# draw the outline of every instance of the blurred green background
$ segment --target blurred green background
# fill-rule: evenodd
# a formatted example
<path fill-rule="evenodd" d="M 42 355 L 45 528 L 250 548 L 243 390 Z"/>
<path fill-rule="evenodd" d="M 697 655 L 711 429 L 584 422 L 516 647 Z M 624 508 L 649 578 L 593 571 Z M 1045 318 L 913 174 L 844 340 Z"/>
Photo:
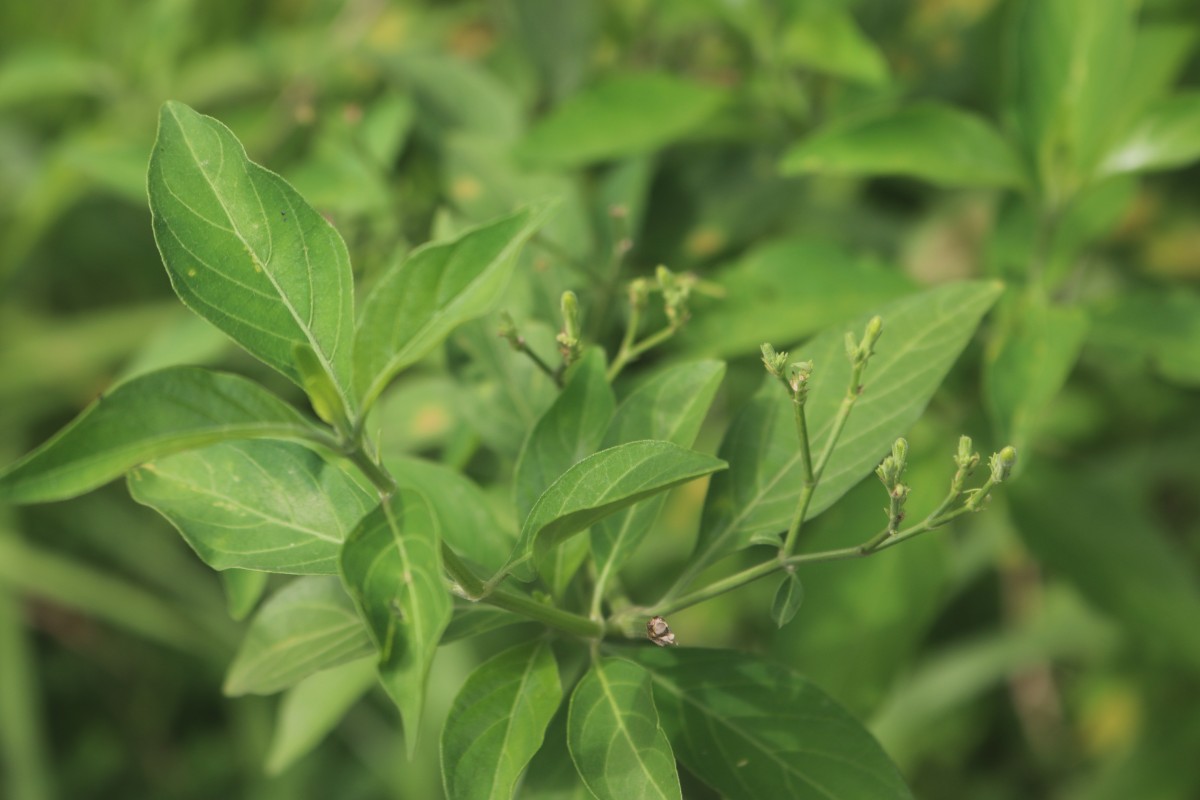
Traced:
<path fill-rule="evenodd" d="M 595 339 L 612 347 L 619 337 L 619 279 L 648 273 L 660 262 L 724 285 L 725 299 L 699 298 L 688 330 L 637 368 L 680 355 L 730 358 L 730 374 L 699 444 L 708 451 L 759 382 L 758 342 L 787 346 L 917 287 L 984 275 L 1004 279 L 1010 290 L 910 436 L 914 515 L 940 500 L 958 433 L 970 433 L 985 453 L 1015 440 L 1022 472 L 985 514 L 871 559 L 811 568 L 800 615 L 779 633 L 771 625 L 769 581 L 680 614 L 670 624 L 690 644 L 750 648 L 792 663 L 868 723 L 923 798 L 1187 799 L 1200 796 L 1200 221 L 1200 167 L 1074 184 L 1048 244 L 1037 239 L 1047 211 L 1027 193 L 839 169 L 783 176 L 778 163 L 789 147 L 829 124 L 920 100 L 947 103 L 1016 131 L 1008 81 L 1031 62 L 1012 32 L 1023 3 L 995 0 L 495 0 L 491 2 L 53 0 L 0 4 L 0 462 L 7 463 L 46 438 L 119 377 L 170 363 L 206 363 L 252 375 L 295 401 L 298 395 L 176 302 L 152 241 L 144 184 L 159 104 L 177 98 L 227 123 L 257 160 L 289 179 L 345 236 L 361 283 L 420 242 L 550 195 L 563 198 L 557 217 L 524 256 L 527 270 L 508 308 L 552 325 L 559 291 L 578 290 Z M 163 521 L 115 485 L 72 502 L 0 511 L 0 779 L 5 797 L 306 798 L 440 797 L 435 731 L 467 673 L 505 634 L 445 646 L 433 671 L 427 736 L 412 763 L 405 761 L 393 710 L 381 694 L 360 702 L 322 746 L 277 776 L 263 772 L 275 725 L 276 698 L 222 696 L 222 677 L 245 623 L 231 620 L 222 586 Z M 512 443 L 460 394 L 463 362 L 513 372 L 487 325 L 465 331 L 385 397 L 379 423 L 387 448 L 444 459 L 502 495 Z M 1200 85 L 1200 20 L 1194 0 L 1079 0 L 1073 8 L 1138 5 L 1137 82 L 1101 87 L 1103 129 L 1160 97 Z M 703 486 L 676 491 L 655 536 L 625 577 L 631 597 L 649 601 L 676 573 L 695 534 Z M 883 493 L 869 479 L 807 531 L 812 549 L 856 543 L 877 528 Z M 670 85 L 604 99 L 608 80 L 652 73 Z M 1050 48 L 1096 20 L 1090 12 L 1045 32 Z M 1031 293 L 1054 310 L 1049 322 L 1016 324 Z M 625 235 L 634 246 L 617 273 L 611 253 Z M 1179 147 L 1200 156 L 1200 121 Z M 533 767 L 548 775 L 559 765 L 550 753 Z M 709 797 L 685 780 L 685 796 Z"/>

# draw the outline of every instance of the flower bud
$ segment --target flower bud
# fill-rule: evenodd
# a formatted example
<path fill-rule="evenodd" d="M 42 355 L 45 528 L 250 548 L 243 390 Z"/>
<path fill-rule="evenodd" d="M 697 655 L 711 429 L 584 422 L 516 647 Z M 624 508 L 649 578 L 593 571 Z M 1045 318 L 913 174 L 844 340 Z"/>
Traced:
<path fill-rule="evenodd" d="M 1016 449 L 1010 445 L 1005 447 L 1000 451 L 992 456 L 989 462 L 993 482 L 998 484 L 1004 481 L 1010 474 L 1016 462 Z"/>
<path fill-rule="evenodd" d="M 564 291 L 561 300 L 561 309 L 564 322 L 564 332 L 567 338 L 577 342 L 581 335 L 580 317 L 577 297 L 573 291 Z"/>
<path fill-rule="evenodd" d="M 762 360 L 765 367 L 769 374 L 775 377 L 782 377 L 786 364 L 788 356 L 788 352 L 777 352 L 770 343 L 766 343 L 761 344 Z"/>

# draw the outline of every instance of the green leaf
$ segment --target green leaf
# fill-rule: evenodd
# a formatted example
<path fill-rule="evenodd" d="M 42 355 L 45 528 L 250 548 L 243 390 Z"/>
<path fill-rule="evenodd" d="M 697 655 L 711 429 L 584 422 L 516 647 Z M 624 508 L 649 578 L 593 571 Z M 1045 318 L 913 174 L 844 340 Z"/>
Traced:
<path fill-rule="evenodd" d="M 609 78 L 577 93 L 563 102 L 547 117 L 538 122 L 519 143 L 517 154 L 525 161 L 553 167 L 575 167 L 598 161 L 615 159 L 655 151 L 691 132 L 715 112 L 724 99 L 723 91 L 684 81 L 667 74 L 646 72 Z"/>
<path fill-rule="evenodd" d="M 651 687 L 651 675 L 639 665 L 620 658 L 605 658 L 596 662 L 580 681 L 571 697 L 567 735 L 571 756 L 588 789 L 600 800 L 640 800 L 644 798 L 682 798 L 682 793 L 671 745 L 660 724 Z"/>
<path fill-rule="evenodd" d="M 645 667 L 652 677 L 655 702 L 679 760 L 694 774 L 729 800 L 759 800 L 770 797 L 820 797 L 832 800 L 912 798 L 896 768 L 872 736 L 859 722 L 797 673 L 784 666 L 733 651 L 678 648 L 630 648 L 626 656 Z"/>
<path fill-rule="evenodd" d="M 357 526 L 344 543 L 341 559 L 341 575 L 363 618 L 379 652 L 378 668 L 382 684 L 401 712 L 407 748 L 410 758 L 417 739 L 428 673 L 436 648 L 452 614 L 452 601 L 442 573 L 440 534 L 435 511 L 423 494 L 402 487 Z"/>
<path fill-rule="evenodd" d="M 371 640 L 351 601 L 337 579 L 324 576 L 298 578 L 277 592 L 264 603 L 252 619 L 237 653 L 227 672 L 224 690 L 227 695 L 270 694 L 289 687 L 313 673 L 355 660 L 371 652 Z"/>
<path fill-rule="evenodd" d="M 541 746 L 546 728 L 563 698 L 556 661 L 546 642 L 531 642 L 511 648 L 490 659 L 473 672 L 455 698 L 442 733 L 441 748 L 442 773 L 447 796 L 451 800 L 510 800 L 514 786 L 523 769 Z"/>
<path fill-rule="evenodd" d="M 781 162 L 784 174 L 831 174 L 861 176 L 901 175 L 920 179 L 947 186 L 1021 187 L 1026 181 L 1023 169 L 1016 155 L 1000 134 L 985 121 L 973 115 L 945 106 L 923 103 L 880 114 L 875 114 L 839 122 L 817 132 L 788 151 Z"/>
<path fill-rule="evenodd" d="M 725 288 L 726 296 L 709 304 L 702 298 L 695 298 L 693 317 L 676 338 L 691 352 L 722 357 L 755 353 L 763 341 L 786 347 L 835 323 L 845 321 L 913 290 L 914 283 L 897 269 L 888 267 L 871 258 L 854 255 L 835 243 L 812 237 L 792 236 L 756 246 L 732 264 L 721 269 L 710 278 Z M 796 265 L 804 264 L 804 280 L 796 280 Z"/>
<path fill-rule="evenodd" d="M 607 381 L 604 354 L 600 348 L 592 346 L 568 372 L 563 389 L 553 403 L 535 424 L 526 441 L 516 465 L 514 483 L 518 519 L 524 519 L 542 494 L 558 476 L 585 457 L 594 453 L 600 445 L 615 409 L 616 399 Z"/>
<path fill-rule="evenodd" d="M 651 439 L 666 441 L 685 447 L 692 446 L 725 373 L 725 365 L 718 361 L 697 361 L 678 365 L 665 369 L 630 393 L 621 404 L 605 435 L 605 444 L 613 446 L 632 441 Z M 633 553 L 652 527 L 665 501 L 665 493 L 603 519 L 591 529 L 590 543 L 597 570 L 597 588 L 601 591 Z"/>
<path fill-rule="evenodd" d="M 268 573 L 239 569 L 229 569 L 221 574 L 222 585 L 225 591 L 227 606 L 230 616 L 236 620 L 243 620 L 254 610 L 265 591 L 270 577 Z"/>
<path fill-rule="evenodd" d="M 308 448 L 293 443 L 270 441 L 244 441 L 223 443 L 149 462 L 132 471 L 127 482 L 134 500 L 155 509 L 169 519 L 206 564 L 218 570 L 235 568 L 296 574 L 337 574 L 338 553 L 347 534 L 378 502 L 341 468 L 332 465 Z"/>
<path fill-rule="evenodd" d="M 856 81 L 869 86 L 880 86 L 888 83 L 888 67 L 880 51 L 861 30 L 850 13 L 835 3 L 802 3 L 797 13 L 788 23 L 779 46 L 781 57 L 789 63 L 823 73 Z"/>
<path fill-rule="evenodd" d="M 1065 383 L 1080 354 L 1087 331 L 1087 317 L 1081 309 L 1058 307 L 1037 303 L 1014 309 L 1015 318 L 1010 321 L 1010 328 L 986 359 L 983 382 L 987 404 L 1001 444 L 1012 444 L 1021 451 L 1034 424 Z"/>
<path fill-rule="evenodd" d="M 1112 124 L 1130 95 L 1120 90 L 1127 79 L 1134 46 L 1133 3 L 1122 0 L 1096 3 L 1091 0 L 1022 0 L 1016 7 L 1009 39 L 1013 47 L 1008 55 L 1012 120 L 1045 191 L 1058 199 L 1070 193 L 1085 180 L 1104 151 L 1113 132 Z"/>
<path fill-rule="evenodd" d="M 582 459 L 598 449 L 615 408 L 616 399 L 608 382 L 603 351 L 593 346 L 568 372 L 564 388 L 531 430 L 516 465 L 514 491 L 518 519 L 524 519 L 542 494 L 558 476 Z M 573 543 L 557 549 L 536 566 L 556 596 L 560 596 L 587 555 L 586 543 Z"/>
<path fill-rule="evenodd" d="M 1193 92 L 1172 97 L 1149 108 L 1130 132 L 1114 145 L 1101 166 L 1101 173 L 1116 174 L 1127 172 L 1143 172 L 1183 167 L 1200 159 L 1200 137 L 1196 133 L 1200 125 L 1200 93 Z"/>
<path fill-rule="evenodd" d="M 314 748 L 334 729 L 344 716 L 370 689 L 376 683 L 375 658 L 367 657 L 313 674 L 287 690 L 278 706 L 274 730 L 265 762 L 265 771 L 270 775 L 278 775 Z"/>
<path fill-rule="evenodd" d="M 193 367 L 174 367 L 138 376 L 108 391 L 56 435 L 0 474 L 0 500 L 16 503 L 44 502 L 72 497 L 95 489 L 138 465 L 160 457 L 230 439 L 259 438 L 301 438 L 311 429 L 300 413 L 252 381 L 236 376 Z"/>
<path fill-rule="evenodd" d="M 793 572 L 786 572 L 778 586 L 772 603 L 771 612 L 772 619 L 778 628 L 782 628 L 791 621 L 799 610 L 804 598 L 804 588 L 798 576 Z"/>
<path fill-rule="evenodd" d="M 384 274 L 365 302 L 356 337 L 355 365 L 364 403 L 368 407 L 398 372 L 423 357 L 444 340 L 456 326 L 486 314 L 498 300 L 511 275 L 520 247 L 543 223 L 549 208 L 526 209 L 467 231 L 452 241 L 433 243 L 413 251 L 405 260 Z"/>
<path fill-rule="evenodd" d="M 511 552 L 515 539 L 515 531 L 500 522 L 492 509 L 493 503 L 482 489 L 469 478 L 443 464 L 414 457 L 397 456 L 384 459 L 386 465 L 399 486 L 417 491 L 425 497 L 434 511 L 443 539 L 454 549 L 489 570 L 499 569 Z"/>
<path fill-rule="evenodd" d="M 531 555 L 539 562 L 550 549 L 609 515 L 659 493 L 726 467 L 724 461 L 662 441 L 646 440 L 619 445 L 602 451 L 577 463 L 556 480 L 538 500 L 525 522 L 510 567 L 523 562 Z M 524 580 L 532 579 L 532 571 L 526 565 L 517 575 Z"/>
<path fill-rule="evenodd" d="M 1035 463 L 1012 487 L 1013 514 L 1023 541 L 1042 565 L 1071 582 L 1094 607 L 1122 622 L 1126 630 L 1141 641 L 1143 647 L 1200 670 L 1200 630 L 1193 622 L 1200 617 L 1200 585 L 1184 551 L 1174 545 L 1155 520 L 1156 513 L 1139 497 L 1127 473 L 1130 468 L 1118 462 L 1093 466 L 1084 463 L 1072 464 L 1070 473 Z"/>
<path fill-rule="evenodd" d="M 962 350 L 966 347 L 981 319 L 1002 291 L 999 284 L 988 282 L 966 282 L 946 285 L 901 299 L 879 310 L 885 329 L 864 375 L 864 391 L 856 403 L 810 505 L 808 519 L 820 514 L 873 469 L 894 439 L 904 433 L 918 418 Z M 793 427 L 791 400 L 772 379 L 734 420 L 724 438 L 720 453 L 733 467 L 715 478 L 706 500 L 696 560 L 705 565 L 758 541 L 775 541 L 788 526 L 803 484 L 803 469 Z M 792 354 L 815 364 L 806 410 L 813 452 L 820 453 L 849 383 L 851 368 L 845 353 L 844 333 L 862 330 L 867 319 L 831 329 Z"/>
<path fill-rule="evenodd" d="M 338 232 L 281 177 L 250 161 L 235 135 L 218 121 L 177 102 L 167 102 L 160 112 L 158 137 L 149 163 L 148 186 L 155 239 L 172 283 L 181 300 L 267 364 L 303 386 L 292 352 L 297 345 L 309 345 L 340 393 L 345 410 L 355 409 L 352 384 L 353 288 L 348 252 Z"/>

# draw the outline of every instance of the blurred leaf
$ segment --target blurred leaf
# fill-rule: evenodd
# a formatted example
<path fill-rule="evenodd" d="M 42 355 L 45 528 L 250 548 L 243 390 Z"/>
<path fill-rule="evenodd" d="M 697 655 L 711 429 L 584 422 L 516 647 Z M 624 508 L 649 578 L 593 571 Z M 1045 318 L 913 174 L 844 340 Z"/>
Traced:
<path fill-rule="evenodd" d="M 782 628 L 792 620 L 801 607 L 805 594 L 804 586 L 797 575 L 793 572 L 786 572 L 779 583 L 771 607 L 771 616 L 777 627 Z"/>
<path fill-rule="evenodd" d="M 118 88 L 119 78 L 110 65 L 69 50 L 40 47 L 9 53 L 0 64 L 0 108 L 16 106 L 27 103 L 44 102 L 75 96 L 97 96 L 107 94 Z"/>
<path fill-rule="evenodd" d="M 444 340 L 457 325 L 488 313 L 511 276 L 517 252 L 544 220 L 548 207 L 527 209 L 468 231 L 453 241 L 428 245 L 413 252 L 400 264 L 386 273 L 374 288 L 364 305 L 357 332 L 355 362 L 364 405 L 370 406 L 395 374 L 423 357 Z"/>
<path fill-rule="evenodd" d="M 170 454 L 231 439 L 248 438 L 299 438 L 309 430 L 307 422 L 293 409 L 255 383 L 241 377 L 192 367 L 174 367 L 136 377 L 101 396 L 63 430 L 0 474 L 0 498 L 15 503 L 43 502 L 71 497 L 97 488 L 141 463 Z"/>
<path fill-rule="evenodd" d="M 856 720 L 797 673 L 784 666 L 734 651 L 643 647 L 621 652 L 646 668 L 652 675 L 655 701 L 679 760 L 693 773 L 730 800 L 759 800 L 770 797 L 885 798 L 912 798 L 901 777 L 880 746 Z"/>
<path fill-rule="evenodd" d="M 243 620 L 254 610 L 265 591 L 269 580 L 269 573 L 238 569 L 230 569 L 221 573 L 222 584 L 225 591 L 229 613 L 234 620 Z"/>
<path fill-rule="evenodd" d="M 127 578 L 98 569 L 90 564 L 43 549 L 29 546 L 14 536 L 4 534 L 0 539 L 0 584 L 51 604 L 76 611 L 90 618 L 105 621 L 139 636 L 185 653 L 206 657 L 224 657 L 214 633 L 224 634 L 228 631 L 205 631 L 189 610 L 177 607 L 174 601 L 140 587 Z"/>
<path fill-rule="evenodd" d="M 530 429 L 558 394 L 554 383 L 530 359 L 512 351 L 508 344 L 496 334 L 500 324 L 498 318 L 490 317 L 459 328 L 452 340 L 454 349 L 468 357 L 467 364 L 454 368 L 459 384 L 455 397 L 460 407 L 459 416 L 476 431 L 487 445 L 501 454 L 515 459 Z M 520 329 L 529 346 L 545 358 L 555 351 L 554 333 L 547 326 L 521 322 Z"/>
<path fill-rule="evenodd" d="M 1123 800 L 1134 797 L 1144 800 L 1174 800 L 1195 795 L 1200 788 L 1200 767 L 1194 755 L 1200 750 L 1200 719 L 1192 712 L 1195 706 L 1194 684 L 1184 688 L 1170 679 L 1175 676 L 1151 672 L 1142 679 L 1149 686 L 1144 693 L 1152 695 L 1147 708 L 1140 709 L 1137 722 L 1137 739 L 1127 751 L 1114 754 L 1115 758 L 1106 758 L 1091 778 L 1084 778 L 1080 791 L 1068 794 L 1069 800 Z"/>
<path fill-rule="evenodd" d="M 780 55 L 787 63 L 872 86 L 885 85 L 888 81 L 888 65 L 875 45 L 861 30 L 850 13 L 838 4 L 819 1 L 799 3 L 799 10 L 788 21 L 779 45 Z"/>
<path fill-rule="evenodd" d="M 397 75 L 411 85 L 423 107 L 418 114 L 418 119 L 425 122 L 436 121 L 445 127 L 461 129 L 510 142 L 519 136 L 523 128 L 523 116 L 518 100 L 504 81 L 476 64 L 462 59 L 435 53 L 405 53 L 386 62 Z"/>
<path fill-rule="evenodd" d="M 560 204 L 538 232 L 533 242 L 543 257 L 563 252 L 576 260 L 591 257 L 593 250 L 593 229 L 588 217 L 580 181 L 571 176 L 551 171 L 531 171 L 517 165 L 508 145 L 481 135 L 453 135 L 444 142 L 444 193 L 469 220 L 481 222 L 510 212 L 515 207 L 558 199 Z M 556 250 L 549 254 L 543 242 L 549 242 Z"/>
<path fill-rule="evenodd" d="M 350 599 L 336 578 L 324 576 L 311 576 L 296 579 L 272 595 L 259 609 L 251 621 L 237 654 L 228 669 L 224 689 L 226 695 L 271 694 L 290 687 L 311 674 L 361 658 L 371 652 L 371 640 Z"/>
<path fill-rule="evenodd" d="M 343 469 L 332 465 L 306 447 L 288 442 L 249 441 L 224 443 L 145 463 L 132 471 L 127 482 L 134 500 L 155 509 L 168 518 L 207 565 L 219 570 L 234 568 L 295 574 L 336 574 L 339 549 L 348 532 L 376 505 L 378 499 L 358 485 Z"/>
<path fill-rule="evenodd" d="M 1200 583 L 1186 561 L 1170 543 L 1136 493 L 1139 487 L 1119 469 L 1103 470 L 1080 463 L 1071 466 L 1070 472 L 1041 466 L 1037 461 L 1011 488 L 1014 517 L 1026 545 L 1042 565 L 1073 583 L 1091 604 L 1123 623 L 1125 630 L 1153 654 L 1173 658 L 1195 670 L 1200 668 L 1200 629 L 1192 622 L 1200 616 Z"/>
<path fill-rule="evenodd" d="M 229 339 L 220 331 L 201 318 L 174 304 L 177 313 L 152 328 L 148 335 L 146 329 L 142 330 L 143 343 L 124 364 L 120 374 L 122 380 L 167 367 L 183 365 L 205 365 L 217 363 L 228 349 Z"/>
<path fill-rule="evenodd" d="M 723 93 L 716 89 L 684 81 L 667 74 L 647 72 L 609 78 L 586 89 L 565 100 L 547 117 L 538 122 L 520 142 L 517 154 L 527 162 L 567 168 L 649 152 L 662 148 L 692 131 L 707 119 L 723 101 Z"/>
<path fill-rule="evenodd" d="M 914 284 L 899 271 L 887 268 L 870 258 L 853 255 L 831 242 L 805 237 L 793 237 L 759 244 L 735 262 L 710 277 L 724 288 L 727 296 L 710 302 L 697 298 L 694 316 L 678 337 L 688 351 L 718 356 L 732 356 L 756 352 L 764 340 L 785 347 L 834 323 L 841 322 L 908 292 Z M 798 265 L 803 266 L 803 280 L 797 280 Z"/>
<path fill-rule="evenodd" d="M 274 730 L 264 767 L 269 775 L 278 775 L 312 750 L 337 726 L 348 710 L 356 704 L 376 682 L 375 658 L 367 657 L 310 675 L 286 691 L 278 706 Z"/>
<path fill-rule="evenodd" d="M 385 689 L 400 710 L 410 759 L 416 744 L 429 669 L 438 644 L 452 614 L 452 600 L 443 577 L 439 526 L 434 508 L 422 494 L 403 487 L 385 500 L 355 528 L 342 547 L 341 573 L 379 652 L 378 670 Z"/>
<path fill-rule="evenodd" d="M 1155 22 L 1147 20 L 1148 15 L 1143 14 L 1133 42 L 1128 69 L 1124 75 L 1121 88 L 1113 90 L 1121 96 L 1121 103 L 1110 109 L 1108 120 L 1114 142 L 1126 135 L 1133 124 L 1143 117 L 1147 108 L 1167 96 L 1186 66 L 1200 36 L 1200 30 L 1193 25 Z"/>
<path fill-rule="evenodd" d="M 217 120 L 199 114 L 180 103 L 168 102 L 161 109 L 158 138 L 150 162 L 148 183 L 155 238 L 172 283 L 183 302 L 259 358 L 303 387 L 292 353 L 297 345 L 310 346 L 340 393 L 345 409 L 355 409 L 352 381 L 353 287 L 348 253 L 340 235 L 279 176 L 251 162 L 234 134 Z"/>
<path fill-rule="evenodd" d="M 1147 289 L 1128 291 L 1097 303 L 1093 312 L 1093 329 L 1089 343 L 1110 354 L 1133 355 L 1148 360 L 1164 377 L 1187 386 L 1200 386 L 1200 294 L 1181 287 L 1170 290 Z"/>
<path fill-rule="evenodd" d="M 386 172 L 390 170 L 402 151 L 415 118 L 415 108 L 410 96 L 391 92 L 379 98 L 367 107 L 357 128 L 358 137 L 366 153 L 378 169 Z"/>
<path fill-rule="evenodd" d="M 607 516 L 666 490 L 725 468 L 724 461 L 662 441 L 645 440 L 615 446 L 583 459 L 565 472 L 542 494 L 526 519 L 510 565 L 522 564 L 521 570 L 515 573 L 524 580 L 532 578 L 532 571 L 524 562 L 531 554 L 538 562 L 553 548 Z"/>
<path fill-rule="evenodd" d="M 532 642 L 511 648 L 485 662 L 473 672 L 457 695 L 448 715 L 441 739 L 441 765 L 447 796 L 452 800 L 509 800 L 522 771 L 541 745 L 546 728 L 561 702 L 562 690 L 554 656 L 546 642 Z"/>
<path fill-rule="evenodd" d="M 1032 617 L 1014 629 L 985 634 L 934 651 L 919 661 L 912 670 L 895 688 L 887 702 L 871 722 L 871 730 L 902 764 L 913 763 L 921 754 L 922 732 L 953 709 L 961 708 L 988 691 L 1004 684 L 1025 668 L 1059 660 L 1094 658 L 1111 651 L 1115 642 L 1113 629 L 1082 605 L 1074 596 L 1059 588 L 1047 593 Z"/>
<path fill-rule="evenodd" d="M 972 336 L 981 319 L 1001 292 L 1001 285 L 988 282 L 966 282 L 944 286 L 906 297 L 878 310 L 885 329 L 864 376 L 864 391 L 854 408 L 811 503 L 807 517 L 819 515 L 873 469 L 892 441 L 915 422 Z M 729 471 L 715 477 L 707 497 L 695 563 L 707 565 L 764 537 L 775 537 L 787 528 L 803 485 L 800 451 L 792 429 L 792 402 L 772 379 L 732 421 L 719 452 L 732 465 Z M 860 332 L 865 324 L 866 319 L 827 331 L 792 354 L 816 364 L 806 409 L 813 451 L 819 454 L 847 389 L 851 372 L 843 341 L 846 331 Z"/>
<path fill-rule="evenodd" d="M 1010 312 L 1007 326 L 989 352 L 984 365 L 983 385 L 989 413 L 1001 444 L 1011 444 L 1022 450 L 1032 427 L 1066 382 L 1079 356 L 1086 335 L 1088 322 L 1086 314 L 1081 309 L 1048 305 L 1039 300 L 1024 302 L 1017 300 Z"/>
<path fill-rule="evenodd" d="M 1021 0 L 1014 13 L 1009 56 L 1012 115 L 1018 133 L 1041 180 L 1042 189 L 1054 199 L 1060 199 L 1086 180 L 1104 151 L 1113 132 L 1109 122 L 1127 96 L 1113 87 L 1122 86 L 1128 74 L 1134 38 L 1131 1 L 1096 2 L 1092 0 Z"/>
<path fill-rule="evenodd" d="M 571 756 L 587 788 L 600 800 L 629 800 L 633 798 L 682 798 L 674 754 L 660 723 L 651 686 L 651 676 L 642 666 L 620 658 L 604 658 L 595 662 L 576 687 L 571 699 L 567 734 Z"/>
<path fill-rule="evenodd" d="M 515 539 L 511 524 L 502 524 L 493 512 L 491 503 L 481 488 L 466 476 L 443 464 L 414 457 L 386 457 L 385 462 L 399 486 L 421 493 L 433 509 L 443 538 L 453 549 L 489 570 L 499 569 L 511 552 Z"/>
<path fill-rule="evenodd" d="M 605 435 L 604 443 L 609 446 L 646 439 L 668 441 L 686 448 L 693 445 L 725 374 L 725 365 L 718 361 L 698 361 L 678 364 L 662 370 L 630 393 L 622 402 Z M 632 555 L 652 527 L 666 500 L 666 495 L 659 495 L 606 518 L 592 527 L 590 544 L 597 573 L 596 587 L 601 591 Z"/>
<path fill-rule="evenodd" d="M 1090 248 L 1103 247 L 1105 238 L 1114 234 L 1137 198 L 1137 181 L 1132 175 L 1106 179 L 1087 187 L 1076 194 L 1070 204 L 1062 213 L 1053 229 L 1053 236 L 1045 267 L 1045 286 L 1058 286 L 1078 273 L 1074 271 L 1079 264 L 1080 257 L 1087 254 Z M 1032 258 L 1026 255 L 1015 275 L 1024 275 L 1029 270 Z M 1032 246 L 1036 235 L 1026 238 Z"/>
<path fill-rule="evenodd" d="M 861 176 L 899 175 L 921 179 L 945 186 L 1022 187 L 1026 181 L 1024 170 L 1016 155 L 1002 136 L 985 121 L 968 113 L 945 106 L 923 103 L 888 112 L 835 123 L 794 146 L 785 155 L 781 166 L 784 174 L 818 173 Z"/>
<path fill-rule="evenodd" d="M 558 0 L 515 0 L 510 4 L 514 27 L 523 45 L 523 52 L 536 65 L 547 94 L 554 100 L 561 99 L 577 88 L 584 75 L 590 60 L 592 45 L 598 31 L 598 4 L 591 0 L 563 3 Z"/>
<path fill-rule="evenodd" d="M 1174 96 L 1149 108 L 1129 133 L 1117 141 L 1099 169 L 1106 175 L 1127 172 L 1141 172 L 1180 168 L 1200 159 L 1200 137 L 1196 134 L 1200 125 L 1200 92 Z"/>
<path fill-rule="evenodd" d="M 287 170 L 287 177 L 297 191 L 315 208 L 327 214 L 354 215 L 389 214 L 389 189 L 380 166 L 371 162 L 349 137 L 335 133 L 324 132 L 317 136 L 307 156 L 298 166 Z"/>
<path fill-rule="evenodd" d="M 379 448 L 386 453 L 416 453 L 433 449 L 441 445 L 462 422 L 457 418 L 455 406 L 456 393 L 460 388 L 445 375 L 411 375 L 398 382 L 382 396 L 376 407 L 375 424 L 368 423 L 368 430 L 380 429 Z"/>
<path fill-rule="evenodd" d="M 20 596 L 0 587 L 0 762 L 6 766 L 0 785 L 6 796 L 28 800 L 48 800 L 55 795 L 52 790 L 54 783 L 43 716 L 38 706 L 42 698 L 32 631 L 26 624 L 22 613 Z M 11 535 L 6 531 L 0 531 L 0 536 Z"/>

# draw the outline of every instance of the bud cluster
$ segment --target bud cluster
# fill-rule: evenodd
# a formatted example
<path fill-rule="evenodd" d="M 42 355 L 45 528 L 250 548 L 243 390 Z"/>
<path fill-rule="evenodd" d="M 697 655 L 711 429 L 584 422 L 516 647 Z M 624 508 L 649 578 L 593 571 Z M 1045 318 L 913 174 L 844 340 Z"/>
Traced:
<path fill-rule="evenodd" d="M 901 480 L 907 466 L 908 444 L 904 438 L 898 438 L 893 445 L 891 453 L 883 459 L 875 472 L 889 493 L 890 503 L 886 513 L 889 520 L 889 529 L 894 531 L 903 517 L 902 509 L 911 488 Z"/>
<path fill-rule="evenodd" d="M 781 381 L 795 402 L 803 404 L 807 396 L 808 388 L 814 364 L 810 361 L 793 362 L 788 363 L 789 354 L 785 352 L 776 352 L 770 343 L 765 343 L 761 346 L 762 360 L 768 373 Z"/>

